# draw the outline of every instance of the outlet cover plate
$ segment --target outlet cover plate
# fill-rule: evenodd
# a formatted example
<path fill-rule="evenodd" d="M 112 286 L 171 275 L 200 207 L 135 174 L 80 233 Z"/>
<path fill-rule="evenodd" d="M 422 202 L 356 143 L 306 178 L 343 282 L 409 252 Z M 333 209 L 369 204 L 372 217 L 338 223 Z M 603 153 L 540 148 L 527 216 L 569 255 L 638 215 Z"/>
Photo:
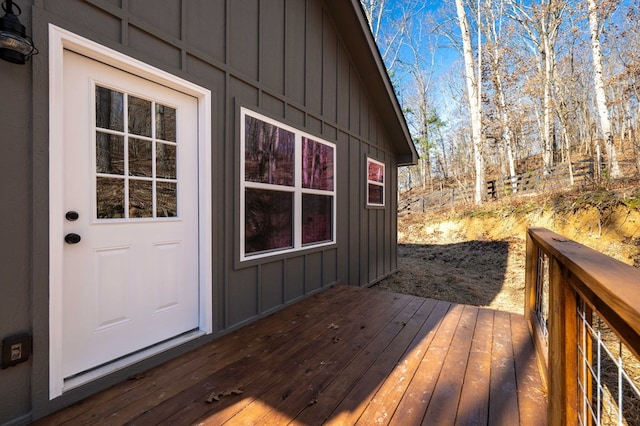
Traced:
<path fill-rule="evenodd" d="M 31 352 L 31 336 L 27 334 L 21 334 L 4 338 L 2 341 L 2 360 L 0 368 L 4 369 L 18 364 L 28 360 Z"/>

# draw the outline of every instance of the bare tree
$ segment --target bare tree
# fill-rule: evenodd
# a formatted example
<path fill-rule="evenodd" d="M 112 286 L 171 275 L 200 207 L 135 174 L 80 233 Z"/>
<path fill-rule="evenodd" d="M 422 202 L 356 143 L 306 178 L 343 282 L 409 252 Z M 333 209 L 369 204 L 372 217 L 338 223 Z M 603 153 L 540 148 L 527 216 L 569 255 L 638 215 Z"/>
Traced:
<path fill-rule="evenodd" d="M 542 116 L 540 120 L 542 143 L 542 153 L 543 167 L 546 174 L 553 164 L 554 142 L 554 132 L 553 77 L 556 64 L 556 57 L 555 46 L 567 4 L 566 0 L 541 0 L 539 4 L 523 3 L 519 0 L 509 0 L 511 7 L 511 17 L 523 27 L 525 40 L 532 51 L 538 59 L 537 63 L 538 71 L 541 76 L 543 89 L 542 100 Z"/>
<path fill-rule="evenodd" d="M 600 22 L 599 11 L 604 10 L 607 2 L 597 4 L 595 0 L 587 0 L 588 8 L 590 36 L 591 38 L 591 50 L 593 58 L 593 81 L 596 99 L 596 104 L 599 118 L 600 126 L 604 139 L 605 148 L 607 155 L 607 168 L 612 178 L 616 178 L 623 177 L 617 159 L 617 155 L 615 146 L 613 142 L 613 135 L 604 85 L 602 58 L 602 54 L 600 42 Z"/>
<path fill-rule="evenodd" d="M 473 145 L 473 156 L 475 168 L 475 181 L 474 202 L 479 205 L 483 201 L 485 189 L 484 168 L 482 130 L 482 121 L 480 99 L 480 82 L 478 76 L 475 71 L 475 65 L 469 25 L 463 0 L 456 0 L 456 8 L 463 46 L 463 55 L 465 67 L 465 76 L 470 114 Z"/>
<path fill-rule="evenodd" d="M 427 24 L 424 17 L 414 25 L 406 25 L 407 30 L 404 37 L 406 54 L 400 62 L 400 66 L 409 82 L 406 85 L 405 110 L 409 119 L 408 122 L 414 136 L 415 143 L 420 152 L 420 158 L 419 167 L 423 188 L 429 186 L 432 190 L 432 172 L 431 151 L 434 147 L 431 132 L 431 128 L 434 123 L 434 115 L 437 119 L 437 114 L 434 109 L 431 95 L 435 62 L 435 48 L 424 29 Z"/>
<path fill-rule="evenodd" d="M 405 43 L 405 38 L 410 31 L 408 28 L 417 17 L 420 11 L 424 9 L 424 3 L 419 0 L 406 0 L 402 2 L 389 2 L 386 0 L 359 0 L 362 6 L 369 24 L 370 29 L 375 40 L 383 60 L 392 78 L 399 63 L 401 51 Z"/>
<path fill-rule="evenodd" d="M 504 8 L 504 0 L 498 0 L 494 2 L 491 0 L 485 0 L 484 14 L 485 18 L 483 27 L 486 40 L 488 63 L 495 96 L 494 104 L 495 103 L 500 122 L 501 134 L 501 139 L 503 143 L 504 156 L 508 165 L 510 178 L 513 192 L 517 192 L 517 185 L 515 165 L 513 150 L 513 132 L 509 115 L 504 83 L 503 66 L 507 60 L 503 53 L 506 48 L 506 44 L 502 39 Z"/>
<path fill-rule="evenodd" d="M 634 152 L 637 173 L 640 174 L 640 27 L 636 24 L 640 19 L 640 5 L 637 1 L 627 8 L 620 26 L 615 49 L 616 57 L 622 68 L 613 79 L 614 83 L 622 89 L 615 101 L 624 103 L 623 113 L 627 128 L 628 140 Z"/>

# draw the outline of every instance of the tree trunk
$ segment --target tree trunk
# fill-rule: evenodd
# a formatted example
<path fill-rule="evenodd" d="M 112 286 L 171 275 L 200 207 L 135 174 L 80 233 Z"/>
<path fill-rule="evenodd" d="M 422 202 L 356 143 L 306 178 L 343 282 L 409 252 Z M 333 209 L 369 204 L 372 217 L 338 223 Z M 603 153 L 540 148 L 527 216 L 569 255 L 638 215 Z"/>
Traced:
<path fill-rule="evenodd" d="M 601 49 L 599 39 L 597 8 L 596 0 L 587 0 L 588 5 L 589 23 L 593 61 L 594 75 L 593 79 L 598 113 L 600 121 L 600 125 L 603 135 L 607 157 L 607 168 L 611 177 L 616 178 L 622 177 L 622 173 L 619 167 L 616 150 L 613 140 L 613 134 L 611 128 L 611 123 L 607 106 L 607 102 L 604 84 Z"/>
<path fill-rule="evenodd" d="M 471 38 L 465 9 L 462 0 L 456 0 L 456 6 L 463 44 L 463 54 L 465 66 L 465 75 L 470 112 L 473 144 L 473 153 L 475 169 L 475 186 L 474 201 L 476 205 L 482 204 L 485 192 L 483 151 L 481 129 L 481 114 L 479 98 L 479 82 L 476 77 L 474 70 L 474 61 L 471 43 Z"/>
<path fill-rule="evenodd" d="M 543 50 L 542 54 L 543 58 L 544 74 L 543 115 L 543 150 L 542 154 L 543 164 L 543 174 L 548 174 L 553 164 L 553 114 L 552 107 L 553 103 L 552 96 L 552 83 L 554 62 L 554 53 L 547 33 L 543 31 Z"/>

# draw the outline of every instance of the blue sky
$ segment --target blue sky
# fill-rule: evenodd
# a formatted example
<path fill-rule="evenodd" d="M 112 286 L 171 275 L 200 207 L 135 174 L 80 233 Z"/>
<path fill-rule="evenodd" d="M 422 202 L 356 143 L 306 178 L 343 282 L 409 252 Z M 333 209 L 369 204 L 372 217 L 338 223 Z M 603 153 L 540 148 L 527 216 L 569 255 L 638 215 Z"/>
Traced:
<path fill-rule="evenodd" d="M 428 19 L 433 19 L 430 24 L 421 28 L 431 39 L 422 46 L 422 57 L 427 65 L 434 45 L 438 48 L 433 49 L 435 65 L 433 70 L 431 91 L 433 104 L 443 118 L 450 114 L 450 110 L 454 105 L 447 90 L 443 89 L 445 80 L 449 82 L 456 78 L 458 79 L 458 85 L 462 86 L 463 80 L 461 73 L 462 67 L 462 59 L 458 50 L 452 47 L 452 41 L 435 28 L 447 28 L 451 38 L 459 40 L 459 29 L 454 0 L 446 1 L 431 1 L 420 2 L 420 17 L 413 23 L 415 32 L 419 29 L 416 27 L 420 22 L 424 22 Z M 388 10 L 393 11 L 386 19 L 396 20 L 400 15 L 399 9 L 404 5 L 410 4 L 415 0 L 388 0 Z M 622 0 L 621 5 L 611 19 L 614 22 L 623 19 L 624 7 L 638 0 Z M 403 71 L 397 71 L 394 77 L 398 82 L 402 92 L 406 93 L 409 89 L 402 89 L 403 85 L 407 84 L 408 78 L 400 79 Z M 475 52 L 476 46 L 475 16 L 467 16 L 471 27 L 474 48 Z M 589 38 L 585 23 L 581 22 L 578 26 L 582 31 L 582 37 Z M 573 5 L 586 4 L 586 0 L 576 0 L 569 3 Z M 407 54 L 409 50 L 405 48 L 402 52 L 403 56 Z M 558 55 L 562 55 L 563 51 L 559 48 Z M 539 4 L 540 0 L 531 0 L 531 1 Z M 451 72 L 451 67 L 455 67 L 455 72 Z M 568 19 L 568 12 L 564 15 Z"/>

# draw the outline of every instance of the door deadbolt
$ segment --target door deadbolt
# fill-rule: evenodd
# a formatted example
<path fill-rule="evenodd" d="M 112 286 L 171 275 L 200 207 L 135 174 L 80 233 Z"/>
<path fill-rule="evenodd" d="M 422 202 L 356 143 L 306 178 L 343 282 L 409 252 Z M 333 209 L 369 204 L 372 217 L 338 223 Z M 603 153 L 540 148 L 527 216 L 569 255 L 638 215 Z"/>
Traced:
<path fill-rule="evenodd" d="M 74 211 L 69 211 L 65 214 L 65 218 L 69 221 L 76 221 L 79 217 L 79 216 L 78 212 Z"/>
<path fill-rule="evenodd" d="M 73 233 L 68 233 L 70 234 L 65 235 L 65 242 L 69 244 L 76 244 L 80 242 L 81 240 L 81 236 L 77 234 Z"/>

